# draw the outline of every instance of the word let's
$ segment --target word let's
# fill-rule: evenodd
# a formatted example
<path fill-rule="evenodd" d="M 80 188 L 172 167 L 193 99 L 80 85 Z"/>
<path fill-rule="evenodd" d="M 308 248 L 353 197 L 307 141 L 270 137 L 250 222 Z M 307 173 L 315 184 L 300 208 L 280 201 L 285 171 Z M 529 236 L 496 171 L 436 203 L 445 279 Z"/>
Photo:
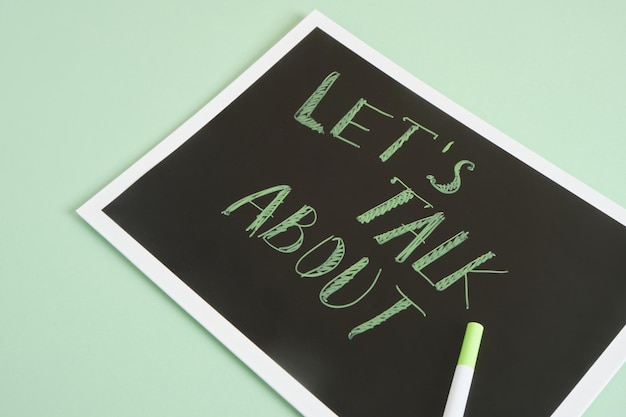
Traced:
<path fill-rule="evenodd" d="M 336 123 L 330 130 L 330 135 L 335 138 L 356 148 L 360 148 L 360 144 L 347 137 L 345 131 L 348 126 L 353 126 L 358 129 L 366 132 L 370 131 L 368 127 L 364 126 L 362 121 L 355 121 L 358 116 L 367 117 L 360 114 L 365 108 L 382 117 L 393 119 L 393 115 L 380 109 L 369 103 L 366 99 L 361 97 L 356 102 Z M 295 120 L 314 131 L 321 134 L 325 133 L 324 126 L 313 117 L 313 113 L 320 104 L 340 75 L 340 72 L 333 71 L 327 76 L 297 111 L 294 115 Z M 409 127 L 378 156 L 381 162 L 386 162 L 404 146 L 417 131 L 425 131 L 434 140 L 438 139 L 439 134 L 406 116 L 401 121 L 409 123 Z M 444 194 L 454 194 L 461 188 L 461 170 L 464 166 L 468 171 L 473 171 L 475 167 L 474 162 L 465 159 L 457 162 L 454 167 L 454 178 L 449 183 L 438 183 L 434 175 L 429 173 L 426 177 L 431 185 L 438 191 Z M 443 148 L 442 153 L 447 152 L 455 141 L 451 141 Z"/>

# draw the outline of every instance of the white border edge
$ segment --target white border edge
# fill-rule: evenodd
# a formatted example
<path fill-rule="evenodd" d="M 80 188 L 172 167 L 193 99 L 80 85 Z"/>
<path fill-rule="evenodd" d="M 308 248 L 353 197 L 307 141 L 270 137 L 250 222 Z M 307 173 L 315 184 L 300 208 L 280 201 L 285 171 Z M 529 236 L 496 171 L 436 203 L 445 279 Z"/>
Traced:
<path fill-rule="evenodd" d="M 84 205 L 76 211 L 81 217 L 97 231 L 186 312 L 198 322 L 249 368 L 261 378 L 273 389 L 304 415 L 313 415 L 325 417 L 338 417 L 332 411 L 249 339 L 149 252 L 122 229 L 102 211 L 92 211 L 90 205 Z"/>
<path fill-rule="evenodd" d="M 405 70 L 335 23 L 320 15 L 319 27 L 331 35 L 349 49 L 353 51 L 392 78 L 482 136 L 532 168 L 594 206 L 619 222 L 626 226 L 626 210 L 614 202 L 513 139 L 497 129 Z"/>
<path fill-rule="evenodd" d="M 184 123 L 78 209 L 77 213 L 143 272 L 169 296 L 275 390 L 304 415 L 337 416 L 332 411 L 246 337 L 103 213 L 102 209 L 150 169 L 172 152 L 225 108 L 311 31 L 318 27 L 403 85 L 518 159 L 600 210 L 622 224 L 626 226 L 626 210 L 620 206 L 493 127 L 418 79 L 330 20 L 315 9 L 219 94 Z M 626 327 L 624 327 L 555 411 L 552 417 L 569 417 L 574 412 L 582 414 L 626 360 Z"/>
<path fill-rule="evenodd" d="M 102 211 L 105 207 L 149 170 L 175 150 L 226 107 L 267 71 L 318 25 L 320 19 L 325 19 L 321 13 L 314 11 L 299 23 L 220 93 L 183 124 L 76 210 L 79 215 L 171 298 L 215 337 L 247 366 L 302 414 L 326 417 L 337 417 L 335 413 L 309 391 L 250 340 L 114 222 Z"/>
<path fill-rule="evenodd" d="M 315 10 L 285 35 L 222 91 L 153 148 L 140 158 L 87 202 L 85 208 L 78 208 L 84 212 L 99 206 L 103 208 L 154 166 L 169 155 L 206 124 L 207 120 L 211 120 L 247 89 L 254 82 L 274 65 L 300 41 L 317 26 L 318 20 L 324 17 Z"/>
<path fill-rule="evenodd" d="M 388 75 L 448 114 L 530 167 L 553 181 L 622 224 L 626 226 L 626 210 L 611 200 L 532 151 L 481 119 L 439 92 L 435 90 L 331 21 L 326 21 L 320 27 L 332 35 L 339 41 Z M 626 325 L 606 348 L 557 408 L 551 417 L 568 417 L 582 415 L 610 380 L 626 361 Z"/>
<path fill-rule="evenodd" d="M 551 417 L 575 417 L 582 416 L 584 412 L 592 403 L 612 378 L 626 362 L 625 356 L 626 346 L 626 327 L 624 327 L 587 372 L 556 410 Z"/>

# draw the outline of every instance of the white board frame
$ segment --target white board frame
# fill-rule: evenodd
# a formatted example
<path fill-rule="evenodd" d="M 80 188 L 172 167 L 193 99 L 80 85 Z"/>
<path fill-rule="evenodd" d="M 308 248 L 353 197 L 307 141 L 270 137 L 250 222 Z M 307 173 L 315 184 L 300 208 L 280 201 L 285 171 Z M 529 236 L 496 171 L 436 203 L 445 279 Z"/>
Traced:
<path fill-rule="evenodd" d="M 405 71 L 317 11 L 310 14 L 222 92 L 155 147 L 78 209 L 77 213 L 122 253 L 169 296 L 299 411 L 306 416 L 337 416 L 332 411 L 238 330 L 103 212 L 104 208 L 142 176 L 179 147 L 232 102 L 282 58 L 315 28 L 319 28 L 392 78 L 537 171 L 543 174 L 622 224 L 626 226 L 626 210 L 507 136 Z M 626 360 L 626 326 L 621 331 L 555 411 L 551 417 L 564 417 L 581 416 L 594 399 Z"/>

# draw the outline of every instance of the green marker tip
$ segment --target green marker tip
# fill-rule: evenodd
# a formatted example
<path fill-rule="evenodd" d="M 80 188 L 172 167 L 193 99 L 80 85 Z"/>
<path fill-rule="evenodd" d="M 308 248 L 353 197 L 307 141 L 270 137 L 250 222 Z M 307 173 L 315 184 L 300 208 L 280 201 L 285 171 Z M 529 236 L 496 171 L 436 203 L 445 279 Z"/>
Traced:
<path fill-rule="evenodd" d="M 484 328 L 480 323 L 474 322 L 468 322 L 458 362 L 459 365 L 465 365 L 474 369 L 476 364 L 477 359 Z"/>

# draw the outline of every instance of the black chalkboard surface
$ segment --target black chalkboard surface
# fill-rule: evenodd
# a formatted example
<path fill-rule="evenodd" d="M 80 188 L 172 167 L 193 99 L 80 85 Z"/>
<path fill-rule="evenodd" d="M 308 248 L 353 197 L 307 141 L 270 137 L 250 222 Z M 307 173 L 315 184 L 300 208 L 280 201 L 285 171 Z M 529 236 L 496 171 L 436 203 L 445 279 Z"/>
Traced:
<path fill-rule="evenodd" d="M 466 322 L 477 320 L 486 328 L 466 416 L 577 416 L 623 360 L 626 286 L 626 232 L 624 212 L 399 69 L 315 12 L 206 108 L 79 210 L 80 214 L 304 414 L 350 416 L 436 416 L 442 413 Z"/>

